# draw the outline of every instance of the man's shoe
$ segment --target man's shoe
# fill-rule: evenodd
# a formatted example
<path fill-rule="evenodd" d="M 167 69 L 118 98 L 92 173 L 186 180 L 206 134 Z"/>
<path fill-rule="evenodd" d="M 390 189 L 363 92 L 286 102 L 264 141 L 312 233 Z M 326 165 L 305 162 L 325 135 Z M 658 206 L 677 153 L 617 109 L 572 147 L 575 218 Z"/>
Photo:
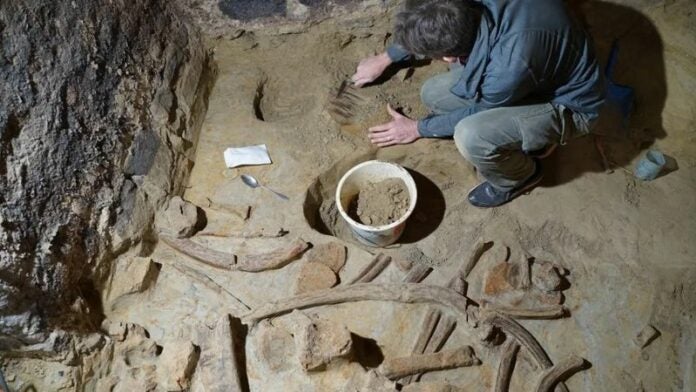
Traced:
<path fill-rule="evenodd" d="M 502 191 L 496 188 L 487 181 L 480 184 L 471 190 L 468 195 L 468 199 L 471 204 L 477 207 L 488 208 L 500 206 L 511 201 L 522 194 L 532 189 L 539 184 L 543 177 L 541 166 L 537 162 L 534 174 L 523 184 L 519 187 L 510 191 Z"/>

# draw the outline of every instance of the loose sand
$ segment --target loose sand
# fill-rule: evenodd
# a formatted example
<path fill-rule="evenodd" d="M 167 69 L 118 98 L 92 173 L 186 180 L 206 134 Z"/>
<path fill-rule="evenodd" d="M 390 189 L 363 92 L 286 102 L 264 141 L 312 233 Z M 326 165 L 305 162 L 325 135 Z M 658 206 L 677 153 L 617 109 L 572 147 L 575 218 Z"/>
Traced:
<path fill-rule="evenodd" d="M 396 221 L 404 215 L 408 209 L 410 201 L 408 191 L 403 181 L 397 178 L 393 178 L 374 183 L 370 182 L 363 188 L 351 203 L 349 210 L 349 215 L 358 222 L 366 225 L 377 226 L 387 225 Z"/>

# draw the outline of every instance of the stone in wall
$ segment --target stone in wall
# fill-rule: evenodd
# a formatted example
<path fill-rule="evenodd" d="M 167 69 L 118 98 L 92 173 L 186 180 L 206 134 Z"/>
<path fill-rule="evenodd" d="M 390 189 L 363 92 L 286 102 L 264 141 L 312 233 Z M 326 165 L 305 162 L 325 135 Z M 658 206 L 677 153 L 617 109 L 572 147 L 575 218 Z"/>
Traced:
<path fill-rule="evenodd" d="M 214 71 L 197 29 L 187 22 L 177 7 L 168 1 L 116 0 L 110 2 L 30 0 L 0 2 L 0 199 L 0 350 L 41 341 L 52 328 L 80 329 L 84 313 L 100 305 L 92 303 L 110 270 L 112 258 L 149 238 L 154 212 L 169 194 L 181 193 L 189 172 Z"/>

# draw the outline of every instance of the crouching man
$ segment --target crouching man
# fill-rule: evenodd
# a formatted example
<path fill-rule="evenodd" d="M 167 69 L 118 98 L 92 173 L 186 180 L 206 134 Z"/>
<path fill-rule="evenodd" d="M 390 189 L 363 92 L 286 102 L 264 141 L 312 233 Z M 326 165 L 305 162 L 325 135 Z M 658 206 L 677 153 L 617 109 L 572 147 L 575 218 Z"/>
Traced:
<path fill-rule="evenodd" d="M 421 99 L 433 114 L 418 121 L 408 118 L 388 108 L 393 118 L 391 122 L 369 128 L 370 141 L 380 147 L 410 143 L 421 137 L 440 138 L 453 136 L 457 147 L 463 156 L 475 166 L 485 181 L 470 191 L 468 198 L 471 204 L 480 207 L 497 207 L 538 185 L 542 177 L 539 159 L 549 154 L 554 147 L 576 137 L 589 133 L 597 119 L 605 94 L 604 82 L 588 34 L 571 19 L 562 0 L 426 0 L 409 2 L 396 16 L 393 44 L 384 53 L 361 60 L 352 79 L 356 86 L 362 86 L 377 79 L 390 64 L 408 59 L 414 55 L 443 60 L 450 64 L 450 71 L 430 79 L 422 86 Z"/>

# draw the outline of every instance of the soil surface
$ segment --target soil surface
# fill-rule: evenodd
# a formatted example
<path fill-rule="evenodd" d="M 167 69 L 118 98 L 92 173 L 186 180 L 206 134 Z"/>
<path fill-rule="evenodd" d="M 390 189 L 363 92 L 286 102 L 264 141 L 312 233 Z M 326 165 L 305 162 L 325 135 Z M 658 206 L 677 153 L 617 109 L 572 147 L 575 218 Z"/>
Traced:
<path fill-rule="evenodd" d="M 378 226 L 387 225 L 396 221 L 404 215 L 409 208 L 410 198 L 406 187 L 403 181 L 397 178 L 393 178 L 374 183 L 369 182 L 360 192 L 353 201 L 351 211 L 355 214 L 350 214 L 352 218 L 365 225 Z"/>

